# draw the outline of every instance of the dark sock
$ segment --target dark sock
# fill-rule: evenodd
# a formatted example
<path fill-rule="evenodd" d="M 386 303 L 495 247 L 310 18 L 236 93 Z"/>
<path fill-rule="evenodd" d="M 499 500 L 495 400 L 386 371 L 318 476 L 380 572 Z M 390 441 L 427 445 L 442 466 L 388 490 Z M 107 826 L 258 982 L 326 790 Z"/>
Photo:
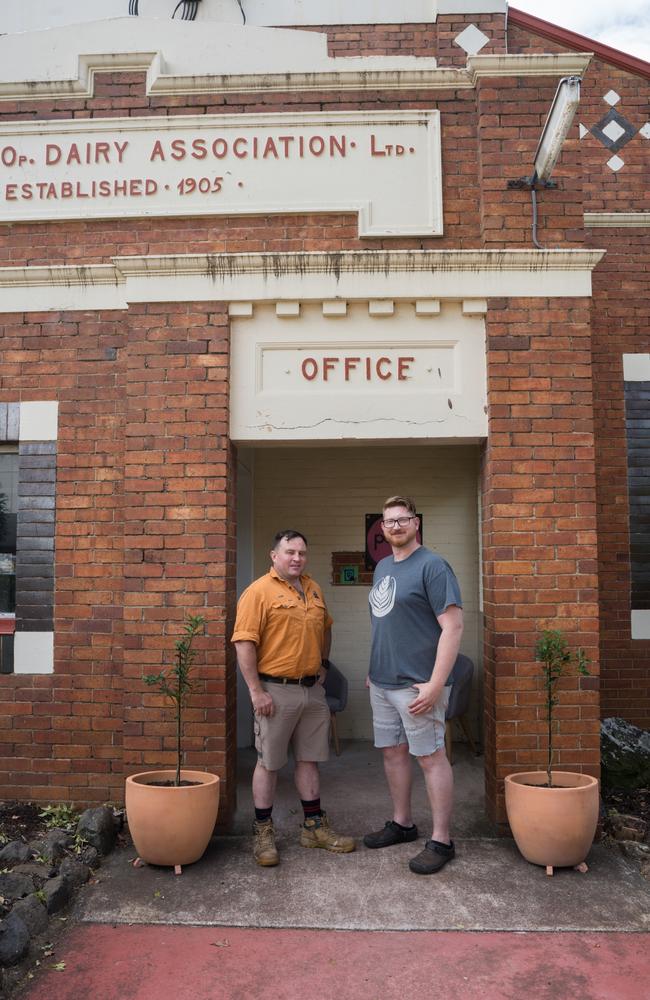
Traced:
<path fill-rule="evenodd" d="M 405 831 L 407 831 L 411 830 L 415 827 L 415 823 L 408 826 L 405 826 L 396 822 L 397 821 L 393 821 L 395 825 L 396 825 L 401 829 Z"/>
<path fill-rule="evenodd" d="M 261 809 L 255 808 L 255 818 L 257 822 L 263 822 L 269 820 L 271 817 L 273 807 Z"/>
<path fill-rule="evenodd" d="M 322 816 L 322 812 L 320 804 L 320 798 L 313 800 L 301 800 L 301 804 L 303 808 L 305 820 Z"/>

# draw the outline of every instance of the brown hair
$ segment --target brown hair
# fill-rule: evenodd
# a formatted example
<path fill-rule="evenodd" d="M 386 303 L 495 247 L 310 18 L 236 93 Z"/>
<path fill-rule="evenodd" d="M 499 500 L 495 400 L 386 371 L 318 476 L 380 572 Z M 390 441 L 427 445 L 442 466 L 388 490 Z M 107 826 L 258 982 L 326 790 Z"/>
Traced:
<path fill-rule="evenodd" d="M 401 506 L 406 508 L 410 514 L 415 516 L 417 514 L 415 502 L 410 498 L 398 495 L 392 496 L 385 500 L 382 510 L 386 510 L 387 508 Z"/>
<path fill-rule="evenodd" d="M 276 533 L 274 537 L 272 547 L 271 545 L 272 550 L 276 550 L 281 542 L 285 539 L 288 543 L 296 538 L 302 539 L 307 546 L 308 542 L 304 534 L 296 530 L 290 529 L 284 529 Z"/>

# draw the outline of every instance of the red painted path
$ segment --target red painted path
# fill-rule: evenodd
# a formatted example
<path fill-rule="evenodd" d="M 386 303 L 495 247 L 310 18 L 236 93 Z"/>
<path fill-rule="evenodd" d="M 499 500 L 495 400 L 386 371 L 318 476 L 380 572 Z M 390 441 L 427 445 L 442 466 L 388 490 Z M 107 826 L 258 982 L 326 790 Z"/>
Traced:
<path fill-rule="evenodd" d="M 650 934 L 618 933 L 393 932 L 281 930 L 245 928 L 82 924 L 69 931 L 49 962 L 65 962 L 65 970 L 44 969 L 21 1000 L 180 1000 L 399 1000 L 608 1000 L 646 1000 L 650 995 Z"/>

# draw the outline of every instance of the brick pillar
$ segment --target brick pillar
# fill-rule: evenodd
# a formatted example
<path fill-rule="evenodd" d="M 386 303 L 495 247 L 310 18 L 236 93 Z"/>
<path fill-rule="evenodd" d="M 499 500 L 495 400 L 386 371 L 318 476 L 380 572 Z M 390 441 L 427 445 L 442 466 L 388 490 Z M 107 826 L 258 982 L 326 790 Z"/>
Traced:
<path fill-rule="evenodd" d="M 235 780 L 234 678 L 226 656 L 227 604 L 234 592 L 234 491 L 228 432 L 228 317 L 223 304 L 166 303 L 136 306 L 129 311 L 126 373 L 124 686 L 124 760 L 127 772 L 175 764 L 173 720 L 169 702 L 144 684 L 142 674 L 157 672 L 174 661 L 174 644 L 187 614 L 202 614 L 206 619 L 206 635 L 196 643 L 199 654 L 195 662 L 196 687 L 184 719 L 185 766 L 216 771 L 222 780 L 219 822 L 226 824 L 234 806 Z"/>
<path fill-rule="evenodd" d="M 599 775 L 599 690 L 596 513 L 589 300 L 571 299 L 491 300 L 487 318 L 489 437 L 483 460 L 483 554 L 485 629 L 486 788 L 488 813 L 495 822 L 504 823 L 503 778 L 513 771 L 544 768 L 546 757 L 545 697 L 540 666 L 535 662 L 534 647 L 541 629 L 546 627 L 563 629 L 572 647 L 583 646 L 590 660 L 590 678 L 570 676 L 560 681 L 556 767 Z"/>

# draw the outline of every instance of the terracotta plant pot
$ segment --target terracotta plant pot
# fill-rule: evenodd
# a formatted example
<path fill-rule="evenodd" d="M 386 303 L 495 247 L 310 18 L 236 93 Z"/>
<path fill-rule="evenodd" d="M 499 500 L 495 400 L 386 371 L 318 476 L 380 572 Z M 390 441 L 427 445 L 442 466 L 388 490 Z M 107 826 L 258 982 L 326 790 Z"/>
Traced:
<path fill-rule="evenodd" d="M 597 779 L 588 775 L 569 772 L 553 772 L 554 787 L 540 787 L 547 782 L 547 772 L 533 771 L 511 774 L 505 778 L 505 797 L 508 820 L 517 846 L 525 859 L 534 864 L 550 867 L 576 866 L 583 863 L 593 842 L 599 814 L 599 785 Z"/>
<path fill-rule="evenodd" d="M 180 779 L 199 783 L 180 787 L 152 785 L 152 781 L 175 780 L 175 770 L 160 770 L 134 774 L 126 779 L 125 805 L 129 830 L 140 859 L 151 864 L 176 867 L 193 863 L 202 856 L 214 831 L 219 803 L 219 777 L 205 772 L 182 770 Z"/>

